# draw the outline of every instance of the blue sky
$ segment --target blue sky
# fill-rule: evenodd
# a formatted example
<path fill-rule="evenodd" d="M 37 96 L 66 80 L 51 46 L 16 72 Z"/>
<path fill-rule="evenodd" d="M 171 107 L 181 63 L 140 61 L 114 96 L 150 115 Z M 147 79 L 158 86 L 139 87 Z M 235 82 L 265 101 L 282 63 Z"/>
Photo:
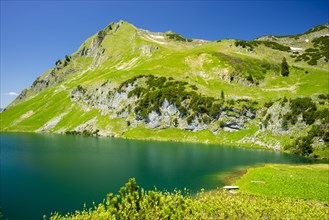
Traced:
<path fill-rule="evenodd" d="M 53 67 L 56 60 L 72 53 L 82 44 L 84 40 L 106 26 L 113 21 L 125 20 L 133 24 L 137 27 L 153 31 L 163 31 L 172 30 L 188 38 L 198 38 L 210 40 L 216 40 L 226 38 L 234 38 L 250 40 L 262 35 L 272 34 L 277 35 L 285 35 L 302 33 L 316 25 L 323 24 L 329 21 L 328 15 L 329 1 L 325 0 L 273 1 L 269 0 L 255 1 L 133 1 L 7 1 L 1 0 L 1 90 L 1 107 L 8 105 L 24 88 L 28 88 L 36 78 L 46 70 Z"/>

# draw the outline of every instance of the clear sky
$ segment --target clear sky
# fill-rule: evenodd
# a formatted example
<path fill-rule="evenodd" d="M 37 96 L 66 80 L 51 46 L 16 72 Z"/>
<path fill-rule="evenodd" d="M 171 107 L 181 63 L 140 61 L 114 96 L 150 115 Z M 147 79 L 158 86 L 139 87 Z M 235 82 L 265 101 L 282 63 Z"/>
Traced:
<path fill-rule="evenodd" d="M 244 1 L 144 1 L 11 1 L 1 0 L 1 90 L 1 108 L 5 107 L 25 88 L 30 87 L 33 81 L 47 69 L 54 67 L 55 61 L 76 51 L 84 40 L 106 26 L 113 21 L 125 20 L 140 28 L 152 31 L 163 31 L 171 30 L 188 38 L 198 38 L 210 40 L 216 40 L 226 38 L 233 38 L 250 40 L 263 35 L 285 35 L 302 33 L 316 25 L 323 24 L 329 21 L 328 14 L 329 0 L 286 0 L 276 1 L 272 0 Z"/>

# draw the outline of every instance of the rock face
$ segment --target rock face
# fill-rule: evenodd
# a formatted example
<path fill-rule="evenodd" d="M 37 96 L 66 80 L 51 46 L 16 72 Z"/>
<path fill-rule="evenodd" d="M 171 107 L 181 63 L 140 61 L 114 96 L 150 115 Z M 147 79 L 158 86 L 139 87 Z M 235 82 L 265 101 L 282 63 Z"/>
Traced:
<path fill-rule="evenodd" d="M 150 44 L 152 45 L 142 45 L 140 48 L 142 55 L 147 56 L 151 56 L 153 52 L 159 50 L 159 47 L 156 45 Z"/>
<path fill-rule="evenodd" d="M 291 111 L 291 110 L 289 106 L 289 103 L 276 102 L 270 107 L 268 109 L 263 121 L 262 128 L 263 131 L 266 130 L 270 131 L 273 135 L 277 136 L 297 133 L 307 128 L 307 124 L 303 121 L 303 119 L 301 115 L 297 117 L 297 122 L 296 120 L 295 124 L 290 124 L 289 126 L 285 127 L 283 125 L 284 117 L 282 117 Z"/>
<path fill-rule="evenodd" d="M 131 82 L 118 86 L 108 81 L 104 82 L 101 84 L 96 84 L 88 87 L 80 85 L 73 89 L 71 93 L 71 101 L 79 104 L 84 111 L 89 111 L 93 108 L 98 109 L 103 115 L 107 115 L 111 118 L 126 118 L 133 125 L 143 124 L 149 128 L 162 128 L 160 129 L 175 127 L 183 130 L 196 131 L 211 129 L 216 134 L 221 128 L 225 131 L 233 132 L 247 128 L 246 123 L 256 117 L 256 111 L 253 109 L 245 106 L 240 109 L 230 106 L 218 107 L 218 116 L 212 118 L 205 114 L 194 114 L 187 118 L 184 108 L 180 109 L 177 103 L 171 102 L 169 101 L 169 97 L 164 97 L 158 108 L 150 111 L 145 117 L 141 116 L 136 109 L 137 109 L 141 101 L 141 95 L 131 95 L 137 90 L 143 88 L 139 86 L 146 85 L 146 78 L 140 77 Z M 191 100 L 183 100 L 180 106 L 184 103 L 191 102 Z M 146 91 L 144 97 L 149 95 Z"/>
<path fill-rule="evenodd" d="M 35 131 L 37 132 L 47 132 L 49 131 L 57 125 L 61 120 L 63 115 L 65 115 L 65 113 L 61 115 L 56 117 L 49 121 L 41 128 L 37 130 Z"/>

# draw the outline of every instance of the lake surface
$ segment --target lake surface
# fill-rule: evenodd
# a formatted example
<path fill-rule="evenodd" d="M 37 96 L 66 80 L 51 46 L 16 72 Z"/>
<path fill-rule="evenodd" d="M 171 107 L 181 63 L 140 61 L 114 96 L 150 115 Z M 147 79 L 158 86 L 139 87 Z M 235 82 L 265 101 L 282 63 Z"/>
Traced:
<path fill-rule="evenodd" d="M 175 188 L 182 189 L 187 188 L 196 193 L 202 188 L 207 189 L 212 189 L 223 186 L 217 175 L 224 172 L 232 171 L 242 166 L 249 166 L 261 163 L 312 163 L 312 160 L 278 152 L 211 145 L 184 143 L 141 141 L 107 138 L 58 135 L 27 134 L 21 133 L 0 133 L 1 147 L 1 161 L 0 165 L 1 185 L 1 197 L 0 210 L 5 218 L 16 219 L 41 219 L 45 213 L 48 217 L 51 212 L 58 211 L 63 214 L 78 209 L 82 209 L 85 202 L 90 207 L 93 201 L 97 203 L 101 202 L 108 192 L 117 193 L 120 187 L 124 185 L 130 177 L 135 177 L 138 184 L 145 189 L 173 190 Z"/>

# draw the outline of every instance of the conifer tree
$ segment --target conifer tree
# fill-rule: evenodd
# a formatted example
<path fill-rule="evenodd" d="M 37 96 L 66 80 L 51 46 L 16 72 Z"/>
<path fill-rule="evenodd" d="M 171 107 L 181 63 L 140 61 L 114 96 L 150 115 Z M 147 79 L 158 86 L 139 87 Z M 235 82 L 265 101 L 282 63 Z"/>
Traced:
<path fill-rule="evenodd" d="M 288 76 L 289 74 L 289 67 L 285 57 L 284 57 L 281 64 L 281 75 L 284 76 Z"/>

